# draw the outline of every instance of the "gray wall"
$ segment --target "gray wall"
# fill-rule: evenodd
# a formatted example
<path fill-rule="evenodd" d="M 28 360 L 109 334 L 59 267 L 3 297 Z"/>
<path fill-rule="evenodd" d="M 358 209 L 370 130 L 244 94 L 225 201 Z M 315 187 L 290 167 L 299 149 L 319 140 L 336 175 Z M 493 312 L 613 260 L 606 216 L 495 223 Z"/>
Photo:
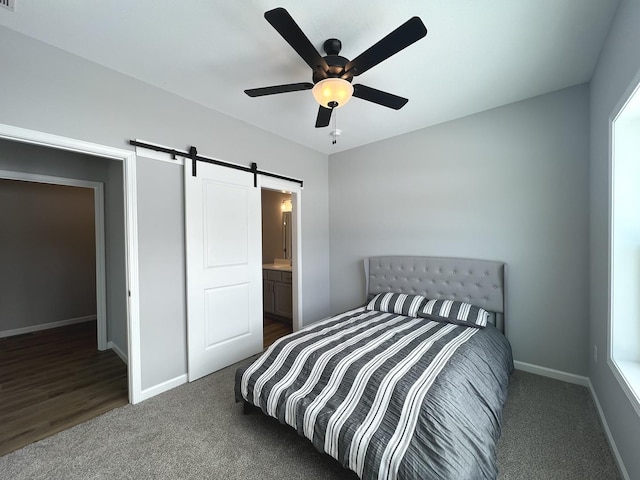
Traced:
<path fill-rule="evenodd" d="M 305 180 L 302 195 L 302 269 L 303 325 L 329 314 L 328 160 L 326 156 L 166 92 L 4 28 L 0 26 L 0 57 L 2 61 L 2 74 L 0 78 L 0 104 L 2 108 L 2 123 L 55 134 L 124 149 L 132 149 L 127 140 L 137 138 L 179 148 L 195 145 L 201 154 L 247 166 L 256 161 L 258 168 Z M 172 308 L 161 316 L 142 299 L 143 288 L 141 284 L 141 330 L 157 334 L 142 336 L 142 389 L 175 378 L 175 372 L 186 373 L 185 352 L 185 318 L 179 313 L 184 288 L 171 292 Z M 182 176 L 176 167 L 174 174 L 165 175 L 165 163 L 148 163 L 140 161 L 137 186 L 142 193 L 138 214 L 139 218 L 156 213 L 147 211 L 154 198 L 161 202 L 166 181 L 174 185 Z M 150 259 L 142 252 L 140 278 L 149 278 L 149 264 L 163 262 L 164 256 Z M 148 246 L 148 233 L 141 226 L 139 252 L 155 251 L 155 245 Z M 183 274 L 179 269 L 164 272 L 168 284 L 173 284 L 173 278 Z M 168 228 L 182 229 L 183 225 L 167 222 Z M 163 348 L 162 355 L 153 353 Z M 163 278 L 155 278 L 159 285 Z"/>
<path fill-rule="evenodd" d="M 0 279 L 0 332 L 34 326 L 45 328 L 47 323 L 76 319 L 96 314 L 96 280 L 94 196 L 93 189 L 4 179 L 0 179 Z"/>
<path fill-rule="evenodd" d="M 122 163 L 117 161 L 5 140 L 0 140 L 0 170 L 5 170 L 100 182 L 104 183 L 105 207 L 105 243 L 107 294 L 107 339 L 123 352 L 127 353 L 126 309 L 127 309 L 125 268 L 126 260 L 124 230 L 124 207 L 122 179 Z"/>
<path fill-rule="evenodd" d="M 609 182 L 608 178 L 609 158 L 609 117 L 640 69 L 640 57 L 637 52 L 640 41 L 640 2 L 622 0 L 599 59 L 591 85 L 590 241 L 590 351 L 596 344 L 600 353 L 597 364 L 590 355 L 589 375 L 607 421 L 630 478 L 640 478 L 640 457 L 637 453 L 640 442 L 640 419 L 612 373 L 605 359 L 604 351 L 608 353 L 608 285 L 609 217 L 608 208 Z"/>
<path fill-rule="evenodd" d="M 364 302 L 362 264 L 363 256 L 403 254 L 466 257 L 500 260 L 508 263 L 508 305 L 507 334 L 512 344 L 516 360 L 580 375 L 588 374 L 587 350 L 588 334 L 588 190 L 589 124 L 588 85 L 580 85 L 330 156 L 331 297 L 333 313 Z"/>
<path fill-rule="evenodd" d="M 187 373 L 187 354 L 185 276 L 186 270 L 184 228 L 184 190 L 183 167 L 155 160 L 138 157 L 137 165 L 138 185 L 138 220 L 140 307 L 141 366 L 144 373 L 143 389 Z M 167 353 L 171 353 L 171 362 L 166 361 Z"/>

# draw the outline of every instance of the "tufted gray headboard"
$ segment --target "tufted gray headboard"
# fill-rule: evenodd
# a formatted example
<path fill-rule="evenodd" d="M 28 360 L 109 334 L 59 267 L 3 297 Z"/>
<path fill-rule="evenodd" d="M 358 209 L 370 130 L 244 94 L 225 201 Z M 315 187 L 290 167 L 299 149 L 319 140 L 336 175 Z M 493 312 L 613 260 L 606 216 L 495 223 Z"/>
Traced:
<path fill-rule="evenodd" d="M 500 331 L 505 332 L 506 298 L 506 264 L 502 262 L 483 260 L 459 258 L 412 256 L 377 256 L 364 259 L 367 300 L 379 293 L 392 292 L 422 295 L 429 299 L 446 299 L 463 301 L 483 308 L 491 313 L 491 321 Z"/>

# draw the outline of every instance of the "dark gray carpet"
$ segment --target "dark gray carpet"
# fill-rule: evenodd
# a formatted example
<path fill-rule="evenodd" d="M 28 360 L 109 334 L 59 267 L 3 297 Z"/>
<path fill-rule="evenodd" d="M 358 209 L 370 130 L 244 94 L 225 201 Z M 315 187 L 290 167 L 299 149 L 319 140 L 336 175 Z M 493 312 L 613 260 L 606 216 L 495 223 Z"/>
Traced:
<path fill-rule="evenodd" d="M 229 480 L 302 479 L 345 480 L 358 478 L 323 454 L 289 428 L 258 413 L 243 415 L 241 406 L 233 401 L 233 366 L 193 383 L 179 387 L 135 406 L 131 405 L 112 411 L 97 418 L 0 458 L 0 479 L 28 479 L 220 479 Z M 500 479 L 511 480 L 560 479 L 601 480 L 620 479 L 590 396 L 586 388 L 516 371 L 512 377 L 498 453 Z"/>
<path fill-rule="evenodd" d="M 509 480 L 523 479 L 534 480 L 580 480 L 617 480 L 621 478 L 602 427 L 591 394 L 587 388 L 515 370 L 510 379 L 509 394 L 503 417 L 503 430 L 498 446 L 498 462 L 500 470 L 500 479 Z"/>

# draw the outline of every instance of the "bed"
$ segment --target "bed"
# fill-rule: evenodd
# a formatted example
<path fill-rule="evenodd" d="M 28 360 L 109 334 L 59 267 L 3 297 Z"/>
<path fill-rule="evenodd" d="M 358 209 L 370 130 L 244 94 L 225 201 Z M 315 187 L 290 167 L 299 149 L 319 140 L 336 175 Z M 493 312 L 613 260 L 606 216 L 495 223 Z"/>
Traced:
<path fill-rule="evenodd" d="M 315 323 L 277 341 L 249 366 L 237 370 L 235 386 L 236 400 L 245 404 L 245 409 L 255 407 L 295 429 L 319 450 L 326 453 L 365 480 L 497 479 L 496 448 L 513 360 L 509 343 L 504 335 L 506 312 L 506 264 L 494 261 L 436 257 L 385 256 L 365 258 L 364 265 L 367 298 L 364 305 Z"/>

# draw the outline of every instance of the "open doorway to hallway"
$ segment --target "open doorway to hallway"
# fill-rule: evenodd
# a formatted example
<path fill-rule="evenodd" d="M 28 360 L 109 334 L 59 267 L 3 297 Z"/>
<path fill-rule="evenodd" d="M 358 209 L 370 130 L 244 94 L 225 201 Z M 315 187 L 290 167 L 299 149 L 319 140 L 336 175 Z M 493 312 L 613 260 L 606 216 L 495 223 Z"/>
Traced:
<path fill-rule="evenodd" d="M 0 225 L 0 254 L 3 265 L 12 267 L 0 270 L 0 439 L 0 454 L 4 454 L 124 404 L 128 403 L 126 279 L 124 239 L 124 206 L 121 162 L 0 139 L 0 170 L 10 177 L 29 176 L 41 178 L 73 178 L 105 186 L 106 228 L 100 229 L 109 241 L 106 249 L 109 259 L 102 271 L 107 270 L 106 278 L 98 280 L 96 238 L 98 234 L 94 193 L 91 188 L 56 184 L 45 180 L 33 182 L 11 179 L 0 180 Z M 96 317 L 101 302 L 109 309 L 108 330 L 101 342 Z M 102 299 L 96 294 L 102 281 L 105 293 Z"/>

